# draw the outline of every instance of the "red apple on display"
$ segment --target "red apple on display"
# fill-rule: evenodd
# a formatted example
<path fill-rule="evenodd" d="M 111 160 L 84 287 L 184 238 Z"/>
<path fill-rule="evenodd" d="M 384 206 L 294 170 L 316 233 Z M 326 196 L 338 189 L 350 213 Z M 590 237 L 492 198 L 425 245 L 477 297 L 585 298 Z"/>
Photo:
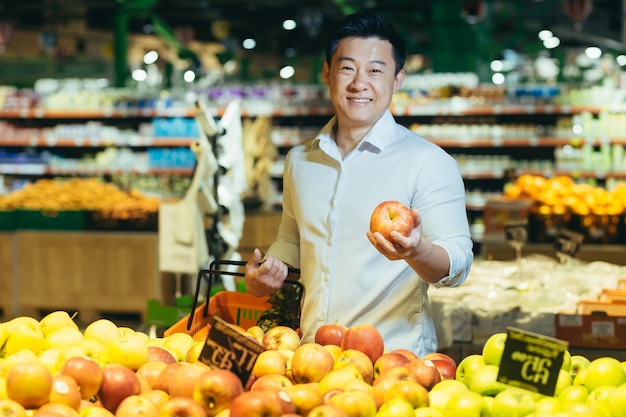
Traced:
<path fill-rule="evenodd" d="M 342 339 L 341 346 L 342 350 L 355 349 L 365 353 L 373 363 L 384 353 L 384 340 L 378 330 L 372 324 L 363 324 L 350 327 L 346 330 Z"/>
<path fill-rule="evenodd" d="M 53 375 L 53 381 L 50 393 L 49 400 L 50 403 L 59 403 L 67 405 L 77 410 L 78 410 L 81 404 L 82 398 L 78 384 L 72 376 L 61 374 Z"/>
<path fill-rule="evenodd" d="M 370 222 L 370 230 L 373 232 L 380 232 L 386 240 L 391 240 L 391 232 L 396 231 L 405 236 L 408 237 L 415 226 L 413 215 L 408 207 L 398 201 L 385 201 L 376 206 L 371 215 Z"/>
<path fill-rule="evenodd" d="M 504 350 L 505 344 L 507 337 L 507 333 L 501 332 L 493 334 L 489 337 L 483 346 L 482 354 L 485 364 L 499 366 L 502 356 Z"/>
<path fill-rule="evenodd" d="M 441 360 L 446 361 L 456 368 L 457 363 L 456 362 L 452 357 L 446 354 L 439 352 L 433 352 L 435 353 L 430 353 L 423 356 L 422 359 L 437 360 Z"/>
<path fill-rule="evenodd" d="M 178 361 L 171 352 L 164 348 L 159 346 L 152 345 L 148 345 L 148 361 L 159 361 L 168 364 L 173 363 Z"/>
<path fill-rule="evenodd" d="M 200 375 L 197 380 L 194 389 L 193 396 L 194 400 L 202 406 L 206 412 L 207 416 L 212 417 L 224 409 L 228 409 L 232 401 L 238 396 L 244 392 L 244 387 L 239 377 L 233 371 L 222 369 L 212 369 Z"/>
<path fill-rule="evenodd" d="M 270 392 L 260 391 L 247 391 L 236 397 L 232 402 L 230 408 L 230 417 L 280 417 L 283 413 L 283 409 L 281 403 L 277 401 L 275 396 Z"/>
<path fill-rule="evenodd" d="M 318 328 L 315 334 L 314 338 L 314 342 L 324 346 L 325 345 L 332 345 L 341 346 L 341 341 L 345 332 L 347 329 L 347 327 L 339 324 L 333 323 L 327 323 L 329 324 L 324 324 Z"/>
<path fill-rule="evenodd" d="M 144 364 L 136 371 L 135 371 L 137 375 L 144 379 L 153 390 L 154 390 L 156 381 L 161 372 L 169 365 L 165 363 L 160 361 L 149 361 Z"/>
<path fill-rule="evenodd" d="M 97 396 L 104 408 L 114 413 L 117 408 L 123 399 L 131 395 L 139 395 L 141 392 L 141 384 L 135 372 L 123 366 L 116 364 L 107 364 L 102 367 L 103 377 L 101 386 Z"/>
<path fill-rule="evenodd" d="M 294 385 L 292 381 L 284 375 L 276 374 L 269 374 L 261 376 L 255 379 L 250 388 L 250 391 L 283 391 L 288 388 Z"/>
<path fill-rule="evenodd" d="M 392 352 L 387 352 L 380 356 L 373 365 L 373 369 L 374 379 L 375 379 L 382 373 L 386 370 L 399 366 L 404 366 L 410 362 L 407 356 L 397 352 L 391 351 Z"/>
<path fill-rule="evenodd" d="M 397 353 L 398 353 L 405 356 L 410 361 L 417 359 L 418 359 L 418 355 L 411 351 L 407 349 L 397 348 L 398 349 L 393 349 L 392 352 Z"/>
<path fill-rule="evenodd" d="M 159 417 L 206 417 L 206 414 L 202 406 L 189 397 L 170 397 L 165 403 L 161 405 L 159 412 Z"/>
<path fill-rule="evenodd" d="M 59 373 L 71 376 L 77 383 L 80 388 L 81 395 L 83 399 L 89 399 L 95 396 L 99 390 L 102 383 L 103 375 L 102 369 L 98 363 L 92 359 L 87 357 L 78 356 L 76 357 L 72 357 L 66 360 Z"/>
<path fill-rule="evenodd" d="M 406 366 L 410 373 L 413 375 L 414 379 L 428 390 L 431 390 L 435 385 L 441 381 L 441 375 L 439 370 L 431 360 L 418 359 L 408 363 Z"/>
<path fill-rule="evenodd" d="M 2 398 L 0 401 L 0 415 L 7 417 L 27 417 L 26 411 L 23 406 L 18 403 L 17 402 L 7 398 Z"/>
<path fill-rule="evenodd" d="M 207 366 L 194 363 L 182 362 L 184 365 L 178 368 L 175 373 L 172 374 L 171 382 L 169 386 L 169 393 L 171 397 L 186 397 L 193 398 L 194 388 L 198 379 L 203 373 L 208 371 Z"/>
<path fill-rule="evenodd" d="M 322 404 L 313 408 L 306 416 L 309 417 L 349 417 L 347 413 L 340 408 L 333 405 L 327 404 Z"/>
<path fill-rule="evenodd" d="M 442 379 L 455 379 L 456 375 L 456 365 L 447 360 L 441 359 L 432 359 L 431 361 L 439 371 Z"/>
<path fill-rule="evenodd" d="M 114 417 L 135 417 L 139 416 L 144 417 L 159 417 L 159 408 L 151 399 L 138 395 L 132 395 L 126 398 L 119 404 Z"/>
<path fill-rule="evenodd" d="M 28 360 L 26 361 L 17 363 L 10 368 L 6 377 L 6 397 L 19 403 L 25 408 L 37 408 L 48 402 L 53 382 L 53 376 L 46 366 L 36 360 Z"/>
<path fill-rule="evenodd" d="M 304 343 L 294 353 L 291 359 L 291 373 L 293 380 L 297 383 L 305 383 L 318 382 L 333 368 L 335 361 L 331 353 L 323 346 L 317 343 Z"/>
<path fill-rule="evenodd" d="M 294 404 L 298 413 L 303 416 L 307 416 L 310 411 L 315 407 L 321 404 L 323 400 L 319 388 L 319 383 L 306 383 L 302 384 L 296 384 L 289 388 L 285 389 L 286 394 L 290 397 Z"/>
<path fill-rule="evenodd" d="M 298 334 L 295 330 L 287 326 L 275 326 L 267 331 L 263 336 L 261 343 L 264 350 L 280 350 L 285 349 L 294 351 L 300 346 L 301 342 L 300 336 Z"/>

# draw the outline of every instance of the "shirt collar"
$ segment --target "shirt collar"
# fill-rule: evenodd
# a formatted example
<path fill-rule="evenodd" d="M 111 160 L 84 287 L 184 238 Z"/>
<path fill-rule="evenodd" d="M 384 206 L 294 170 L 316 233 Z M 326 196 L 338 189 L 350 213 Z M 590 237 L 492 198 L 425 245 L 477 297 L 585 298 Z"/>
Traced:
<path fill-rule="evenodd" d="M 379 151 L 394 141 L 394 137 L 393 133 L 395 129 L 396 123 L 390 110 L 386 110 L 382 116 L 375 124 L 365 136 L 357 148 L 362 150 L 373 147 Z M 319 132 L 316 138 L 321 147 L 333 140 L 333 130 L 337 120 L 336 114 L 328 122 Z"/>

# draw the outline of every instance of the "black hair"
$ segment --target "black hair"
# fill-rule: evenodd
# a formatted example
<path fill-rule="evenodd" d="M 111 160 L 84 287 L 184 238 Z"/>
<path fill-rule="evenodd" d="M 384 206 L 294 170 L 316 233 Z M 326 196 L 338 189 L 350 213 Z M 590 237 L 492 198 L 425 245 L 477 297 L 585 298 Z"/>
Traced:
<path fill-rule="evenodd" d="M 365 38 L 374 37 L 391 42 L 392 48 L 392 52 L 396 68 L 396 73 L 403 69 L 406 58 L 406 47 L 403 39 L 396 31 L 392 24 L 386 21 L 378 15 L 370 11 L 360 11 L 343 17 L 336 25 L 330 33 L 326 44 L 325 53 L 325 58 L 328 65 L 330 65 L 332 57 L 336 50 L 340 41 L 344 38 L 349 37 L 360 37 Z"/>

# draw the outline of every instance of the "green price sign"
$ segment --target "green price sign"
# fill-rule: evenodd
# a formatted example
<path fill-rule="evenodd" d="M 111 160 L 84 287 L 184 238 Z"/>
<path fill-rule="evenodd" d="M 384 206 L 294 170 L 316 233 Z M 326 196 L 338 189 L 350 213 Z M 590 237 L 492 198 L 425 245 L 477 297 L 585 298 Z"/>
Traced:
<path fill-rule="evenodd" d="M 558 377 L 563 361 L 565 352 L 568 348 L 567 342 L 520 329 L 508 328 L 506 340 L 498 376 L 498 381 L 509 385 L 550 396 L 554 395 Z"/>
<path fill-rule="evenodd" d="M 218 317 L 214 317 L 209 332 L 206 342 L 199 356 L 199 360 L 210 366 L 230 370 L 237 374 L 245 386 L 258 356 L 263 350 L 262 346 L 239 332 L 232 327 L 226 322 Z"/>

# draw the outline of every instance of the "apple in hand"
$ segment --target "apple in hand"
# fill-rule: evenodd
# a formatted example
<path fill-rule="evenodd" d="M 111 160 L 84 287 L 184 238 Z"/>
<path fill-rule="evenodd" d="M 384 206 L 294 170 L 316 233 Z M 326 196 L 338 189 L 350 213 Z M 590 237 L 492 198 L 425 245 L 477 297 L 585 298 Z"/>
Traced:
<path fill-rule="evenodd" d="M 390 236 L 392 231 L 396 231 L 407 237 L 408 237 L 415 226 L 415 222 L 411 210 L 399 201 L 388 200 L 380 203 L 372 212 L 370 220 L 370 230 L 373 232 L 379 232 L 388 240 L 392 240 Z"/>
<path fill-rule="evenodd" d="M 328 323 L 320 326 L 316 331 L 314 338 L 314 342 L 324 346 L 327 345 L 332 345 L 341 346 L 341 341 L 345 332 L 347 329 L 347 327 L 336 323 Z"/>

